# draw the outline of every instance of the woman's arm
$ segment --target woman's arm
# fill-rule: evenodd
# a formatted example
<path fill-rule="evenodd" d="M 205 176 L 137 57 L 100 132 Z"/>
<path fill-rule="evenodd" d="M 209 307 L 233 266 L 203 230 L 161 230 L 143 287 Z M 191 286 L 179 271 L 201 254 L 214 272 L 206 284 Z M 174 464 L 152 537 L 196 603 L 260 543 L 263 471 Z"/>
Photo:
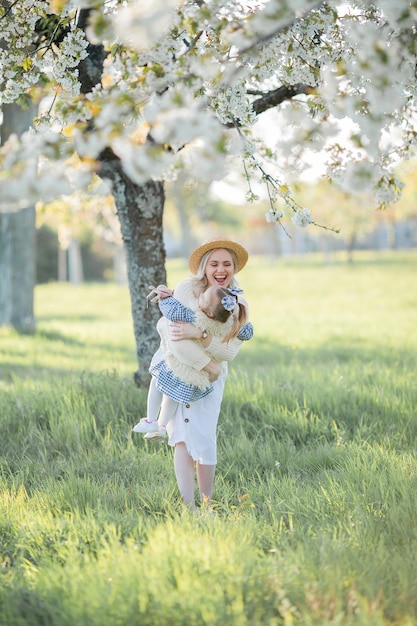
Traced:
<path fill-rule="evenodd" d="M 193 310 L 189 306 L 197 306 L 198 300 L 194 294 L 192 288 L 190 281 L 182 281 L 175 290 L 175 297 L 160 298 L 159 307 L 164 316 L 172 322 L 182 322 L 178 324 L 170 324 L 167 328 L 167 340 L 169 343 L 169 348 L 178 360 L 199 370 L 204 369 L 211 375 L 215 375 L 214 369 L 218 372 L 218 367 L 213 362 L 211 357 L 207 353 L 204 346 L 198 341 L 202 335 L 202 330 L 194 325 L 195 319 L 195 315 Z"/>
<path fill-rule="evenodd" d="M 170 353 L 180 362 L 197 370 L 206 369 L 208 365 L 208 372 L 210 369 L 210 364 L 212 360 L 211 356 L 196 342 L 190 339 L 184 339 L 178 340 L 172 337 L 172 323 L 163 317 L 158 321 L 157 328 L 161 337 L 163 350 L 165 357 Z M 181 329 L 189 324 L 178 323 L 177 326 Z M 193 329 L 198 330 L 196 327 L 192 326 Z"/>
<path fill-rule="evenodd" d="M 221 338 L 208 336 L 209 344 L 206 348 L 206 353 L 217 361 L 232 361 L 237 355 L 239 351 L 242 344 L 242 341 L 236 337 L 228 342 L 226 343 L 222 342 Z"/>

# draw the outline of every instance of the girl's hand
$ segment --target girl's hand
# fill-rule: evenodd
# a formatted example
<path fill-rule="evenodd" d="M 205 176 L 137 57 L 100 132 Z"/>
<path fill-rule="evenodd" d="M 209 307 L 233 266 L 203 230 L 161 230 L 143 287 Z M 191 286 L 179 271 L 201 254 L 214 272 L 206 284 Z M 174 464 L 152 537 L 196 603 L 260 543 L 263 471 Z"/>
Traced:
<path fill-rule="evenodd" d="M 158 302 L 162 297 L 162 299 L 173 296 L 173 290 L 169 289 L 166 285 L 158 285 L 157 287 L 149 286 L 151 291 L 146 297 L 148 301 L 153 302 Z"/>
<path fill-rule="evenodd" d="M 196 339 L 200 338 L 201 334 L 201 330 L 194 325 L 190 323 L 186 322 L 170 322 L 169 325 L 170 340 L 177 341 L 185 339 Z"/>
<path fill-rule="evenodd" d="M 170 297 L 173 295 L 173 290 L 169 289 L 167 286 L 163 285 L 158 285 L 154 290 L 161 298 L 165 298 Z"/>

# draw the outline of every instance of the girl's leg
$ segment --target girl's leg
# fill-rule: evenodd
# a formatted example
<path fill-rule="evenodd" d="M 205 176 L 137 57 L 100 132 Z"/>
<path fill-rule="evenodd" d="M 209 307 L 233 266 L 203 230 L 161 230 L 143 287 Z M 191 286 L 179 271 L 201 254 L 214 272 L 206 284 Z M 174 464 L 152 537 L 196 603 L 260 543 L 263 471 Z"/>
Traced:
<path fill-rule="evenodd" d="M 181 495 L 184 502 L 191 510 L 195 510 L 194 490 L 195 486 L 194 479 L 194 462 L 188 453 L 184 442 L 180 442 L 175 445 L 174 456 L 174 466 L 178 487 Z"/>
<path fill-rule="evenodd" d="M 146 433 L 158 432 L 158 416 L 160 411 L 163 395 L 158 389 L 156 383 L 156 378 L 152 376 L 148 391 L 147 402 L 147 416 L 141 419 L 133 428 L 133 432 Z"/>
<path fill-rule="evenodd" d="M 178 403 L 167 396 L 163 395 L 161 407 L 161 411 L 159 416 L 158 421 L 159 426 L 165 428 L 177 409 Z"/>
<path fill-rule="evenodd" d="M 149 387 L 147 401 L 147 421 L 150 422 L 157 420 L 161 406 L 163 395 L 158 389 L 156 383 L 156 379 L 153 375 Z"/>
<path fill-rule="evenodd" d="M 167 433 L 166 427 L 171 418 L 173 417 L 178 406 L 178 403 L 167 396 L 163 395 L 162 398 L 161 409 L 157 423 L 157 431 L 153 427 L 155 423 L 150 424 L 152 430 L 147 432 L 144 436 L 145 439 L 151 440 L 154 442 L 159 442 L 164 441 Z"/>
<path fill-rule="evenodd" d="M 200 494 L 201 501 L 210 504 L 212 496 L 214 480 L 216 465 L 204 465 L 200 463 L 197 463 L 197 476 Z"/>

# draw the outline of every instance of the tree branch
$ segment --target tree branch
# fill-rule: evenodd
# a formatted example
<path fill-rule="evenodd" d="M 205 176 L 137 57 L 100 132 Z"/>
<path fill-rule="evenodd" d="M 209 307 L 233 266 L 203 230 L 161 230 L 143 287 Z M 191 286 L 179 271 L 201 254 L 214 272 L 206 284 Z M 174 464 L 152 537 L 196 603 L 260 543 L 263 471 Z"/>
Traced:
<path fill-rule="evenodd" d="M 91 92 L 94 87 L 101 81 L 104 61 L 108 54 L 103 45 L 99 44 L 97 45 L 89 43 L 87 48 L 88 56 L 79 62 L 78 66 L 79 76 L 79 80 L 81 84 L 81 92 L 85 94 Z M 91 9 L 80 9 L 77 18 L 77 27 L 85 31 L 88 25 L 89 16 L 91 12 Z"/>
<path fill-rule="evenodd" d="M 314 88 L 304 84 L 297 84 L 288 86 L 284 85 L 274 90 L 264 94 L 259 98 L 253 101 L 252 107 L 257 116 L 269 109 L 277 106 L 297 95 L 304 94 L 306 95 L 314 93 Z M 249 90 L 247 94 L 252 94 Z M 258 95 L 255 91 L 253 95 Z"/>

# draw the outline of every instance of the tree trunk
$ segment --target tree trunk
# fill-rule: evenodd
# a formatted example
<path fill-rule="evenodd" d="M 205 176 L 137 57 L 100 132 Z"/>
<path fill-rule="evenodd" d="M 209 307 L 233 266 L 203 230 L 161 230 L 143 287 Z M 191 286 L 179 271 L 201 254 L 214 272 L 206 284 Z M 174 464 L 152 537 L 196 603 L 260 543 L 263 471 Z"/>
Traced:
<path fill-rule="evenodd" d="M 159 308 L 154 304 L 147 305 L 146 296 L 150 291 L 149 287 L 166 283 L 165 258 L 165 249 L 163 241 L 163 228 L 162 224 L 165 196 L 163 183 L 150 180 L 142 185 L 137 185 L 124 173 L 119 159 L 112 155 L 109 159 L 102 156 L 100 176 L 111 180 L 113 184 L 113 193 L 120 223 L 126 256 L 126 264 L 137 356 L 138 370 L 135 374 L 135 380 L 138 386 L 145 386 L 149 384 L 150 377 L 148 371 L 150 361 L 159 344 L 159 336 L 156 330 L 156 324 L 160 316 Z"/>
<path fill-rule="evenodd" d="M 11 285 L 12 283 L 11 275 L 12 261 L 12 235 L 10 225 L 11 213 L 0 213 L 0 326 L 11 325 L 12 309 Z"/>
<path fill-rule="evenodd" d="M 72 285 L 79 285 L 83 283 L 84 277 L 82 259 L 80 245 L 78 240 L 72 239 L 69 245 L 68 252 L 69 280 Z"/>
<path fill-rule="evenodd" d="M 144 185 L 136 185 L 124 172 L 120 161 L 111 150 L 107 148 L 101 156 L 98 174 L 112 182 L 113 187 L 112 191 L 117 209 L 126 256 L 127 277 L 130 295 L 138 368 L 134 376 L 137 386 L 148 386 L 150 379 L 148 369 L 150 361 L 159 344 L 159 336 L 156 330 L 156 323 L 160 316 L 159 308 L 154 303 L 146 308 L 146 296 L 149 292 L 149 286 L 166 282 L 165 261 L 165 249 L 163 241 L 163 226 L 162 222 L 165 199 L 164 187 L 162 182 L 147 181 Z M 82 92 L 87 93 L 100 82 L 104 60 L 107 54 L 103 47 L 90 44 L 88 48 L 88 56 L 78 66 Z M 80 28 L 85 28 L 88 23 L 90 9 L 83 9 L 79 12 L 77 24 Z"/>
<path fill-rule="evenodd" d="M 20 332 L 33 332 L 35 328 L 34 305 L 35 266 L 35 228 L 36 216 L 34 207 L 27 207 L 16 212 L 0 213 L 0 325 L 10 325 Z M 35 106 L 23 110 L 16 104 L 3 105 L 3 120 L 1 132 L 1 143 L 5 142 L 12 133 L 21 134 L 30 127 L 36 110 Z"/>

